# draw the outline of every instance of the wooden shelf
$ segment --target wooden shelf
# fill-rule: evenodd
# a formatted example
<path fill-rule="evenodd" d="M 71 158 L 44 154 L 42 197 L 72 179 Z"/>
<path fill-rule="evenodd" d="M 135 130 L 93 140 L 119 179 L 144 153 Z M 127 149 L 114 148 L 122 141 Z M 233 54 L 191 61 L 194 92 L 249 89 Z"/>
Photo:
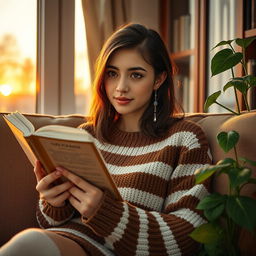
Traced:
<path fill-rule="evenodd" d="M 171 58 L 174 60 L 182 59 L 186 59 L 191 56 L 194 55 L 195 51 L 193 49 L 190 49 L 186 50 L 174 53 L 171 54 Z"/>
<path fill-rule="evenodd" d="M 171 53 L 170 56 L 174 63 L 178 66 L 179 70 L 178 75 L 185 77 L 188 76 L 192 83 L 194 90 L 192 93 L 194 97 L 194 105 L 193 112 L 202 112 L 204 103 L 206 98 L 208 82 L 208 43 L 208 29 L 210 25 L 208 18 L 211 11 L 209 1 L 207 0 L 180 0 L 178 5 L 175 0 L 160 0 L 162 6 L 160 16 L 162 27 L 162 33 Z M 194 14 L 190 17 L 194 17 L 192 29 L 190 35 L 194 36 L 193 40 L 189 41 L 194 43 L 186 47 L 191 47 L 192 49 L 182 51 L 178 51 L 180 44 L 175 42 L 174 28 L 176 28 L 174 21 L 178 19 L 181 16 L 189 14 L 190 12 Z M 245 30 L 245 20 L 246 12 L 245 12 L 247 0 L 234 0 L 236 3 L 236 38 L 246 38 L 256 36 L 256 28 Z M 246 59 L 256 59 L 256 40 L 246 49 Z M 240 67 L 236 69 L 236 76 L 240 76 L 243 75 L 243 71 Z M 193 3 L 193 12 L 191 11 L 190 4 Z M 238 100 L 242 100 L 241 96 Z M 185 47 L 180 48 L 185 50 Z M 174 51 L 176 48 L 177 52 Z"/>
<path fill-rule="evenodd" d="M 246 38 L 256 36 L 256 28 L 248 30 L 246 30 L 244 32 Z"/>
<path fill-rule="evenodd" d="M 162 27 L 161 33 L 165 41 L 169 48 L 171 58 L 173 62 L 176 76 L 176 79 L 183 82 L 183 90 L 180 90 L 180 94 L 183 101 L 181 102 L 186 110 L 189 112 L 203 112 L 203 104 L 205 100 L 206 82 L 206 46 L 207 38 L 206 40 L 207 6 L 207 0 L 180 0 L 177 5 L 177 1 L 171 0 L 161 0 L 160 17 L 160 23 Z M 187 20 L 190 16 L 190 22 L 188 27 Z M 187 49 L 185 50 L 178 50 L 180 49 Z"/>
<path fill-rule="evenodd" d="M 243 0 L 236 0 L 237 2 L 237 31 L 237 37 L 240 38 L 247 38 L 251 37 L 256 36 L 256 28 L 250 29 L 245 29 L 245 27 L 247 27 L 246 23 L 247 13 L 249 9 L 250 8 L 254 8 L 249 6 L 248 7 L 249 1 Z M 256 41 L 254 41 L 246 50 L 246 62 L 250 59 L 256 59 Z M 250 93 L 254 96 L 249 96 L 253 99 L 251 105 L 252 108 L 255 108 L 256 100 L 256 95 L 255 91 Z M 236 70 L 236 75 L 239 76 L 243 76 L 244 72 L 241 66 L 238 66 Z M 242 110 L 245 110 L 245 106 L 243 97 L 242 96 L 240 92 L 239 95 L 239 101 L 242 105 Z"/>

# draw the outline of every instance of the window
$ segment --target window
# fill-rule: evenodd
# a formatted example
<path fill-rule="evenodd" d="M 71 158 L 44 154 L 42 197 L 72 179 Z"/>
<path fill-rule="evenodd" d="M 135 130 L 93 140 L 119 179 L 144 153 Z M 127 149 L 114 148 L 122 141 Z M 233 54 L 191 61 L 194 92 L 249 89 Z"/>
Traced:
<path fill-rule="evenodd" d="M 35 112 L 36 100 L 36 26 L 37 22 L 36 18 L 37 10 L 37 0 L 25 0 L 21 1 L 13 0 L 0 0 L 0 14 L 1 18 L 0 27 L 0 111 L 4 112 L 8 112 L 17 110 L 23 112 Z"/>
<path fill-rule="evenodd" d="M 37 79 L 38 83 L 37 110 L 38 113 L 58 115 L 63 114 L 74 114 L 72 113 L 86 114 L 88 110 L 88 101 L 90 96 L 89 89 L 90 77 L 87 59 L 86 41 L 82 8 L 80 0 L 60 0 L 56 1 L 48 0 L 38 0 L 38 62 L 37 64 L 38 68 Z"/>
<path fill-rule="evenodd" d="M 82 114 L 88 114 L 89 107 L 90 103 L 91 93 L 91 82 L 89 66 L 88 59 L 86 39 L 85 27 L 83 15 L 83 11 L 82 7 L 81 0 L 76 0 L 75 3 L 75 112 Z"/>

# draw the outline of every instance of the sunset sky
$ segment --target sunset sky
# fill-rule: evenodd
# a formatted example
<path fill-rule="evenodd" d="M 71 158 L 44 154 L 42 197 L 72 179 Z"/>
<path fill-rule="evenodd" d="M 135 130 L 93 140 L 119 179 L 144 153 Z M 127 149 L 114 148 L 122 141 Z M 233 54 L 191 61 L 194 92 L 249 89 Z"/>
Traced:
<path fill-rule="evenodd" d="M 36 60 L 36 19 L 37 9 L 36 11 L 37 0 L 0 0 L 0 42 L 4 35 L 9 34 L 13 35 L 17 41 L 17 46 L 19 51 L 21 55 L 17 57 L 16 61 L 19 61 L 18 58 L 23 59 L 28 58 L 32 59 L 35 66 Z M 75 0 L 76 6 L 75 25 L 75 48 L 76 64 L 75 69 L 76 77 L 80 82 L 76 84 L 75 92 L 85 92 L 88 87 L 90 82 L 89 79 L 88 64 L 86 48 L 86 43 L 84 23 L 82 8 L 80 0 Z M 16 82 L 15 89 L 18 89 L 18 86 Z M 3 89 L 8 87 L 1 85 Z"/>
<path fill-rule="evenodd" d="M 18 44 L 21 50 L 23 56 L 35 58 L 36 50 L 36 16 L 37 12 L 36 7 L 37 0 L 0 0 L 0 38 L 4 34 L 8 33 L 15 35 L 18 41 Z"/>
<path fill-rule="evenodd" d="M 4 33 L 9 33 L 13 34 L 17 37 L 19 45 L 24 55 L 34 57 L 36 49 L 36 13 L 37 15 L 36 6 L 37 0 L 0 0 L 0 38 Z M 76 0 L 76 9 L 77 7 L 76 16 L 76 36 L 83 40 L 76 40 L 76 51 L 84 51 L 84 44 L 85 40 L 83 31 L 84 29 L 83 19 L 83 15 L 81 9 L 81 0 Z"/>

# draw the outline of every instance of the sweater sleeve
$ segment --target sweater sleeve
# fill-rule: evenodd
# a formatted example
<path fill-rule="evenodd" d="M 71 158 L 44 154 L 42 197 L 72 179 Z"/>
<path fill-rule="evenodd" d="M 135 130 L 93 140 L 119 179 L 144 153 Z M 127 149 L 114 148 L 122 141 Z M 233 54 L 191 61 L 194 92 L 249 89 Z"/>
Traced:
<path fill-rule="evenodd" d="M 180 142 L 179 158 L 170 178 L 168 185 L 168 189 L 163 208 L 161 212 L 144 210 L 127 202 L 115 201 L 107 192 L 101 205 L 96 214 L 88 219 L 83 219 L 83 223 L 88 226 L 98 235 L 105 238 L 106 246 L 114 251 L 119 255 L 193 255 L 199 245 L 194 241 L 188 235 L 198 226 L 206 222 L 196 207 L 199 201 L 209 193 L 209 181 L 203 184 L 195 185 L 194 173 L 196 169 L 211 163 L 211 159 L 209 153 L 208 143 L 202 130 L 198 127 L 196 135 L 196 139 L 185 133 L 179 138 Z"/>
<path fill-rule="evenodd" d="M 74 208 L 68 203 L 65 206 L 61 207 L 54 207 L 48 203 L 43 199 L 39 199 L 39 200 L 36 212 L 37 221 L 41 228 L 48 228 L 52 227 L 59 226 L 69 221 L 73 216 L 75 212 Z"/>

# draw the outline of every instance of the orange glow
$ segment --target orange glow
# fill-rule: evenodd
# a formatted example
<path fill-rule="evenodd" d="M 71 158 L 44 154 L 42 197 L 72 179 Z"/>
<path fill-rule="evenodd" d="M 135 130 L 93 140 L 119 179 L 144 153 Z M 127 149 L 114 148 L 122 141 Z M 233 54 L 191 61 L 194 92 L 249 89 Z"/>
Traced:
<path fill-rule="evenodd" d="M 4 96 L 8 96 L 12 93 L 13 89 L 11 85 L 5 84 L 1 85 L 0 86 L 0 93 Z"/>
<path fill-rule="evenodd" d="M 37 17 L 36 6 L 37 1 L 33 0 L 20 1 L 14 0 L 0 0 L 0 15 L 2 20 L 7 20 L 7 22 L 0 22 L 0 50 L 1 54 L 0 59 L 0 112 L 20 110 L 22 112 L 34 112 L 36 104 L 36 93 L 39 93 L 38 81 L 36 81 L 36 21 Z M 90 88 L 91 82 L 86 44 L 86 38 L 82 4 L 82 0 L 76 0 L 75 5 L 76 10 L 75 17 L 75 68 L 75 95 L 76 113 L 86 113 L 91 96 Z"/>
<path fill-rule="evenodd" d="M 36 62 L 36 37 L 37 1 L 33 0 L 20 1 L 14 0 L 7 0 L 9 1 L 0 0 L 0 17 L 6 22 L 0 22 L 0 50 L 1 54 L 0 63 L 0 112 L 9 112 L 18 110 L 22 112 L 29 112 L 31 113 L 35 111 L 35 104 Z"/>

